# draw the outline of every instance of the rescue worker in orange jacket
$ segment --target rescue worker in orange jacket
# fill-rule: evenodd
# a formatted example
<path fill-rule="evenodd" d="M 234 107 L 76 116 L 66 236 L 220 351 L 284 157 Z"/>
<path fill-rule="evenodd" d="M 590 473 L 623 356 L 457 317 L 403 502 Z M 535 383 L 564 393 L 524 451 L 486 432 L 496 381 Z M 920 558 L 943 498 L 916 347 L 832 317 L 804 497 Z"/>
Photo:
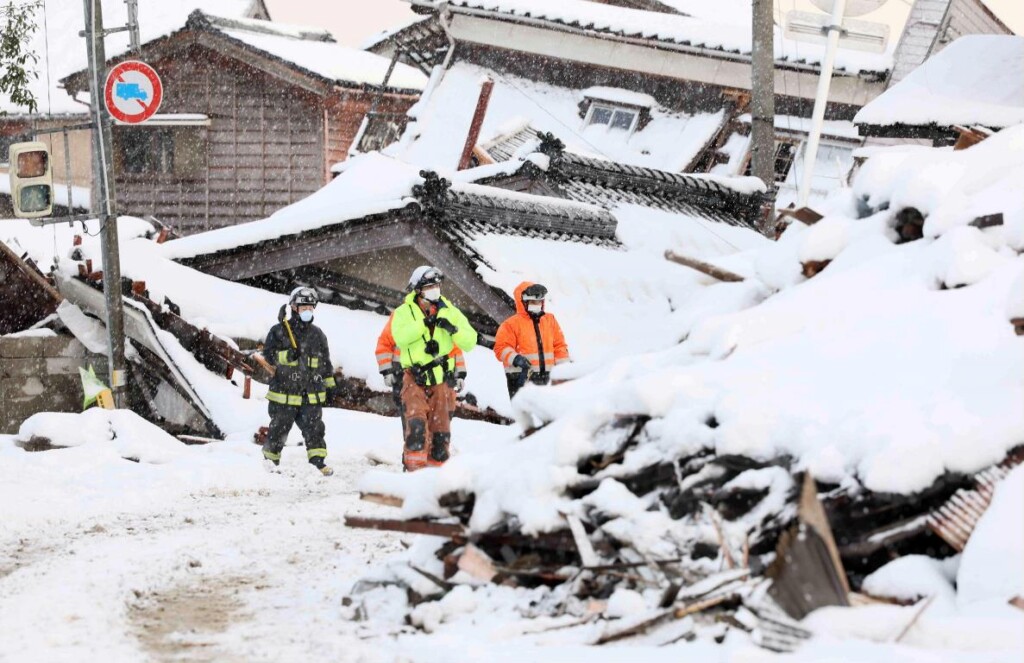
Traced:
<path fill-rule="evenodd" d="M 375 353 L 379 371 L 383 378 L 385 385 L 391 389 L 394 402 L 400 416 L 404 430 L 405 418 L 401 398 L 403 375 L 400 359 L 400 350 L 394 341 L 391 329 L 393 317 L 392 313 L 378 337 Z M 462 393 L 467 375 L 465 359 L 463 351 L 456 346 L 449 355 L 455 360 L 455 375 L 454 388 L 457 393 Z"/>
<path fill-rule="evenodd" d="M 514 296 L 517 312 L 501 324 L 495 337 L 494 350 L 495 355 L 505 368 L 508 391 L 511 399 L 528 381 L 544 385 L 550 383 L 550 371 L 553 366 L 570 361 L 569 350 L 562 331 L 554 315 L 545 311 L 547 289 L 542 285 L 523 281 L 514 291 Z"/>

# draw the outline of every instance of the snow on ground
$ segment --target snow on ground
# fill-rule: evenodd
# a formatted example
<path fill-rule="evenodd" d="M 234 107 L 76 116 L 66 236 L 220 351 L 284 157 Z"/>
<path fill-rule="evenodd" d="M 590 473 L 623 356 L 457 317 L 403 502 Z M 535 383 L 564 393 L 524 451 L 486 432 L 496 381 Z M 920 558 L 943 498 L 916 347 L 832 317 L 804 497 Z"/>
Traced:
<path fill-rule="evenodd" d="M 966 35 L 955 40 L 877 98 L 867 103 L 854 117 L 856 124 L 889 126 L 895 124 L 952 126 L 959 125 L 1001 128 L 1024 123 L 1024 36 L 1010 35 Z"/>

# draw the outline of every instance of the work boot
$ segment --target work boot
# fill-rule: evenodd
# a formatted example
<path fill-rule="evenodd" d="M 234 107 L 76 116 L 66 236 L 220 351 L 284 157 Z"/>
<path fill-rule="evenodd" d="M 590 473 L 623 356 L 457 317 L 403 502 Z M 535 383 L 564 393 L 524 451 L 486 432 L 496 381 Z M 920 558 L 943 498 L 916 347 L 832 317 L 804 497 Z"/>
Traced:
<path fill-rule="evenodd" d="M 450 457 L 449 449 L 450 439 L 450 433 L 433 433 L 427 465 L 434 467 L 443 465 Z"/>
<path fill-rule="evenodd" d="M 323 457 L 316 456 L 310 459 L 309 462 L 324 476 L 332 476 L 334 473 L 333 469 L 325 464 Z"/>
<path fill-rule="evenodd" d="M 409 421 L 408 432 L 403 450 L 403 470 L 409 472 L 419 470 L 426 466 L 427 462 L 426 435 L 426 425 L 422 419 L 414 419 Z"/>

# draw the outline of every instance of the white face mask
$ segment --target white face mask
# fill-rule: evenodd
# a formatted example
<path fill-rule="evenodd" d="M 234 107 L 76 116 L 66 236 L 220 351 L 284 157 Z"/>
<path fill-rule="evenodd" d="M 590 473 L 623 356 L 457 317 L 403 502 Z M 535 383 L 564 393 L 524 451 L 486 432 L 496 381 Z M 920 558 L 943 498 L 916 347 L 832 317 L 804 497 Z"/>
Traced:
<path fill-rule="evenodd" d="M 543 304 L 540 302 L 530 302 L 526 307 L 528 312 L 534 314 L 541 313 L 543 310 Z"/>
<path fill-rule="evenodd" d="M 304 322 L 310 322 L 313 318 L 313 310 L 306 310 L 299 312 L 300 319 Z"/>
<path fill-rule="evenodd" d="M 441 291 L 439 287 L 433 287 L 429 288 L 422 289 L 422 295 L 427 301 L 435 302 L 439 300 L 441 295 Z"/>

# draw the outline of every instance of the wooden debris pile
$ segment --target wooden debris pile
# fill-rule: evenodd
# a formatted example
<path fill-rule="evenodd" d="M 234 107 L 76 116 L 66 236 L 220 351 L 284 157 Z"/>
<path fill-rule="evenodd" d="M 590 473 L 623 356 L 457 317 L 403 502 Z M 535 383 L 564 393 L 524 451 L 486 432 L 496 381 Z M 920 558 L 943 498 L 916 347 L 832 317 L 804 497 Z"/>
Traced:
<path fill-rule="evenodd" d="M 963 503 L 962 490 L 989 490 L 992 471 L 974 476 L 946 474 L 926 490 L 914 495 L 883 495 L 860 488 L 823 484 L 792 468 L 792 459 L 781 457 L 766 461 L 739 456 L 718 455 L 708 448 L 635 468 L 641 447 L 652 441 L 648 416 L 621 417 L 600 434 L 616 439 L 609 451 L 579 460 L 579 478 L 564 491 L 573 508 L 566 509 L 563 529 L 534 535 L 524 534 L 514 515 L 483 532 L 469 528 L 476 497 L 460 490 L 439 499 L 447 518 L 411 520 L 347 517 L 348 526 L 429 535 L 447 540 L 435 550 L 435 569 L 415 568 L 435 580 L 436 594 L 423 596 L 408 586 L 410 606 L 438 598 L 460 583 L 549 589 L 556 598 L 550 614 L 586 617 L 621 588 L 661 596 L 660 612 L 628 627 L 610 621 L 597 644 L 632 637 L 687 616 L 699 616 L 698 622 L 751 632 L 770 649 L 789 650 L 807 635 L 792 621 L 819 607 L 871 600 L 855 593 L 864 577 L 897 556 L 920 553 L 943 558 L 957 551 L 941 534 L 950 517 L 932 518 L 951 497 Z M 591 496 L 611 477 L 646 505 L 646 514 L 663 518 L 661 531 L 644 531 L 643 521 L 605 512 Z M 404 500 L 392 495 L 364 494 L 363 499 L 400 508 Z M 1024 459 L 1024 446 L 1012 452 L 1003 465 L 1008 467 Z M 694 592 L 709 582 L 721 591 Z"/>

